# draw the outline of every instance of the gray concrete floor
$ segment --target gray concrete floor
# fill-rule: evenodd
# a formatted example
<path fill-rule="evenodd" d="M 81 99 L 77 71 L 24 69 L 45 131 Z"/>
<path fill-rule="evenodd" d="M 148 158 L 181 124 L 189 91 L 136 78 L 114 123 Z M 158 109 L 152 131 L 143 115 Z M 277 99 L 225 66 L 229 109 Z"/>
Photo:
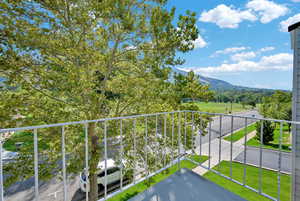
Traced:
<path fill-rule="evenodd" d="M 195 173 L 190 170 L 184 168 L 172 175 L 166 179 L 151 187 L 147 190 L 128 200 L 131 201 L 245 201 L 244 199 L 238 196 L 233 193 L 226 190 L 225 189 Z"/>

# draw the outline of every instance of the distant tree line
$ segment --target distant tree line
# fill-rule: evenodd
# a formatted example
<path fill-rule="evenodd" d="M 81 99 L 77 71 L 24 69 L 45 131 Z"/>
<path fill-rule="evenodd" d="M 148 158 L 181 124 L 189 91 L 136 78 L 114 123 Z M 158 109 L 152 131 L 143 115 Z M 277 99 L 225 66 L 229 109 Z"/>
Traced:
<path fill-rule="evenodd" d="M 275 91 L 269 90 L 248 90 L 244 89 L 246 90 L 232 90 L 220 91 L 216 91 L 214 97 L 213 96 L 213 101 L 218 102 L 223 102 L 228 103 L 226 102 L 240 103 L 245 106 L 245 105 L 249 105 L 255 108 L 256 104 L 262 103 L 264 97 L 269 97 L 273 95 Z"/>

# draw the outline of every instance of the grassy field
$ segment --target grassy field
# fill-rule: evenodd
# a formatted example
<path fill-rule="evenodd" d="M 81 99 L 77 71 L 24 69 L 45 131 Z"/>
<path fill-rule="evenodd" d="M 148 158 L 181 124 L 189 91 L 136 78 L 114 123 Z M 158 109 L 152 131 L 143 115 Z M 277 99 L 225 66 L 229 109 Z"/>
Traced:
<path fill-rule="evenodd" d="M 110 201 L 124 201 L 128 200 L 132 197 L 145 190 L 157 183 L 165 179 L 176 172 L 178 169 L 177 163 L 166 170 L 150 178 L 149 183 L 145 181 L 135 185 L 132 187 L 113 197 L 107 200 Z M 189 161 L 185 160 L 181 161 L 180 166 L 182 168 L 187 168 L 192 169 L 196 167 L 197 165 Z M 207 160 L 209 158 L 206 156 L 197 156 L 195 155 L 190 157 L 196 161 L 201 163 Z"/>
<path fill-rule="evenodd" d="M 255 124 L 253 124 L 249 126 L 248 125 L 247 129 L 243 128 L 245 129 L 242 129 L 233 133 L 232 136 L 232 141 L 235 142 L 239 140 L 245 136 L 245 130 L 246 130 L 247 130 L 247 134 L 248 134 L 254 131 L 256 128 Z M 231 135 L 228 135 L 228 136 L 224 138 L 224 140 L 231 141 Z"/>
<path fill-rule="evenodd" d="M 15 143 L 19 143 L 19 142 L 23 143 L 22 145 L 22 149 L 25 149 L 33 152 L 33 134 L 32 132 L 28 132 L 22 131 L 24 132 L 17 132 L 11 135 L 10 138 L 6 139 L 2 147 L 8 151 L 18 152 L 16 145 L 15 147 Z M 49 148 L 48 147 L 40 138 L 39 141 L 39 148 L 44 150 L 45 149 Z"/>
<path fill-rule="evenodd" d="M 282 139 L 282 150 L 289 151 L 289 152 L 291 151 L 289 147 L 291 144 L 290 138 L 292 137 L 290 133 L 288 131 L 288 126 L 286 125 L 285 124 L 283 128 Z M 263 148 L 278 150 L 279 149 L 279 145 L 280 129 L 278 125 L 277 126 L 274 132 L 274 140 L 270 142 L 267 144 L 263 145 Z M 258 139 L 254 137 L 255 138 L 253 138 L 247 142 L 247 145 L 250 146 L 259 147 L 260 145 L 260 141 L 258 141 Z"/>
<path fill-rule="evenodd" d="M 212 172 L 209 172 L 204 175 L 204 177 L 210 180 L 228 190 L 244 198 L 249 201 L 268 201 L 270 200 L 246 188 L 228 180 Z M 263 192 L 273 197 L 277 198 L 277 172 L 272 171 L 264 169 L 263 168 L 262 185 L 262 192 Z M 281 189 L 280 200 L 288 201 L 292 199 L 290 197 L 291 185 L 291 179 L 289 175 L 281 174 Z M 247 169 L 246 180 L 246 184 L 256 189 L 258 189 L 259 182 L 258 177 L 259 179 L 259 168 L 251 166 L 247 166 L 246 171 Z M 241 183 L 243 180 L 243 175 L 244 167 L 242 164 L 233 162 L 233 178 Z M 226 161 L 222 161 L 220 164 L 220 172 L 225 175 L 230 176 L 230 162 Z M 217 166 L 213 168 L 217 170 Z"/>
<path fill-rule="evenodd" d="M 231 109 L 231 104 L 229 103 L 225 103 L 207 102 L 200 102 L 196 103 L 198 106 L 200 111 L 206 112 L 217 113 L 229 113 Z M 235 103 L 233 103 L 232 106 L 232 112 L 238 112 L 248 110 L 252 108 L 249 106 L 245 106 L 244 108 L 241 104 Z"/>

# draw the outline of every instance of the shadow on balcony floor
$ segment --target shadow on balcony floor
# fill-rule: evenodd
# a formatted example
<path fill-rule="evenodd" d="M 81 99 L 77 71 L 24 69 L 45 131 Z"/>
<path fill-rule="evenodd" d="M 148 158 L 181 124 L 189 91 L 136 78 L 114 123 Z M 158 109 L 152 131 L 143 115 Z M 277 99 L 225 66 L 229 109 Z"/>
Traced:
<path fill-rule="evenodd" d="M 128 200 L 131 201 L 245 201 L 244 199 L 238 196 L 233 193 L 228 191 L 214 183 L 202 177 L 190 170 L 184 168 L 157 184 L 151 187 L 147 190 Z"/>

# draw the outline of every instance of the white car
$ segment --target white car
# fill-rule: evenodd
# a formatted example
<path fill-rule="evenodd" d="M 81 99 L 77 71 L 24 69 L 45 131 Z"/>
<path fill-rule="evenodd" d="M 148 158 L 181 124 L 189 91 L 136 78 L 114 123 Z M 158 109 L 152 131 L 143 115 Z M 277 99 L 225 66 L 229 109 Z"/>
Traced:
<path fill-rule="evenodd" d="M 115 182 L 120 181 L 121 177 L 121 171 L 120 166 L 116 165 L 115 161 L 112 159 L 107 159 L 107 184 L 110 184 Z M 98 177 L 97 179 L 98 185 L 102 185 L 104 188 L 105 182 L 105 161 L 100 161 L 97 167 L 97 169 L 99 169 L 98 173 Z M 81 191 L 86 192 L 86 189 L 87 187 L 89 192 L 89 186 L 87 186 L 85 171 L 84 170 L 81 174 L 80 172 L 80 187 Z M 120 165 L 124 166 L 123 164 Z"/>

